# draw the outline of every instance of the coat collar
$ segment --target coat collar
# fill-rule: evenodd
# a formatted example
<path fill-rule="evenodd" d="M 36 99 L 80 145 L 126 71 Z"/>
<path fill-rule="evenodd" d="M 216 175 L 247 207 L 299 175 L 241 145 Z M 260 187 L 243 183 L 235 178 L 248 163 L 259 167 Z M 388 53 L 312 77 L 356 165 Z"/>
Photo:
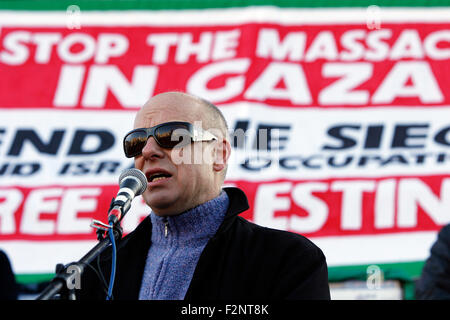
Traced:
<path fill-rule="evenodd" d="M 226 224 L 230 218 L 234 217 L 245 211 L 249 209 L 248 199 L 245 194 L 241 189 L 234 187 L 227 187 L 222 189 L 227 193 L 229 200 L 229 206 L 226 212 L 224 220 L 222 225 Z M 124 238 L 124 240 L 127 238 L 133 238 L 138 235 L 139 238 L 144 237 L 144 239 L 150 240 L 152 227 L 151 220 L 149 214 L 136 229 Z M 125 243 L 128 241 L 124 241 L 124 245 Z"/>
<path fill-rule="evenodd" d="M 223 188 L 223 189 L 227 194 L 230 200 L 228 209 L 225 218 L 225 220 L 237 215 L 249 209 L 248 199 L 247 198 L 245 194 L 241 189 L 234 187 L 225 187 L 227 188 Z"/>

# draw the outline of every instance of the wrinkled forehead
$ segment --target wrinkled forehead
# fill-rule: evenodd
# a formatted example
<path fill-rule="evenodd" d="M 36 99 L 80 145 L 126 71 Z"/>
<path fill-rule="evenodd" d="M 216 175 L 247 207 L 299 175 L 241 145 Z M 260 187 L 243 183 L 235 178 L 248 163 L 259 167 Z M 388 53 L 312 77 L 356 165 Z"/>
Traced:
<path fill-rule="evenodd" d="M 192 124 L 207 121 L 204 108 L 198 100 L 188 95 L 182 94 L 161 94 L 150 99 L 138 112 L 135 117 L 134 128 L 151 127 L 163 123 L 171 121 L 184 121 L 192 123 Z"/>

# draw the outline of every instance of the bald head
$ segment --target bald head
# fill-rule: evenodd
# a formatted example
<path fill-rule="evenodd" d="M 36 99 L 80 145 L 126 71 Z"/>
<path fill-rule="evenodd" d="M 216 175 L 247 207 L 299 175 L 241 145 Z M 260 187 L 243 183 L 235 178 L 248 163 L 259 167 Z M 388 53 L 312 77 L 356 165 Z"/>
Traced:
<path fill-rule="evenodd" d="M 156 95 L 146 102 L 144 106 L 139 110 L 136 119 L 143 114 L 149 113 L 148 111 L 156 108 L 155 112 L 149 114 L 146 116 L 156 116 L 156 112 L 168 112 L 173 113 L 173 117 L 172 121 L 187 121 L 191 123 L 198 122 L 202 122 L 202 128 L 206 130 L 211 130 L 217 135 L 219 131 L 222 137 L 228 137 L 228 125 L 222 113 L 215 105 L 204 99 L 196 96 L 181 92 L 166 92 Z M 182 116 L 185 120 L 181 119 Z M 137 127 L 135 122 L 135 128 Z"/>
<path fill-rule="evenodd" d="M 226 120 L 224 116 L 217 106 L 216 106 L 210 102 L 202 98 L 199 98 L 204 108 L 205 112 L 205 116 L 208 117 L 209 128 L 206 129 L 214 128 L 219 129 L 222 134 L 223 137 L 228 137 L 228 126 Z"/>

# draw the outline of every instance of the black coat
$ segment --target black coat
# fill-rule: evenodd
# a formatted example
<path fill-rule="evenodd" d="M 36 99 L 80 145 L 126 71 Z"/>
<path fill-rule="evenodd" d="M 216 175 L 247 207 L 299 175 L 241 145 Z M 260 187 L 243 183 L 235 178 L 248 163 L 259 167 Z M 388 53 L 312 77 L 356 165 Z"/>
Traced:
<path fill-rule="evenodd" d="M 448 224 L 439 231 L 437 240 L 431 248 L 431 253 L 424 266 L 421 276 L 416 285 L 416 299 L 426 300 L 424 299 L 443 299 L 450 300 L 450 224 Z"/>
<path fill-rule="evenodd" d="M 18 286 L 16 282 L 14 273 L 12 269 L 10 261 L 6 253 L 0 250 L 0 300 L 16 300 L 18 297 Z"/>
<path fill-rule="evenodd" d="M 230 204 L 225 218 L 214 237 L 209 240 L 200 257 L 184 300 L 262 299 L 276 300 L 283 299 L 330 299 L 326 260 L 321 250 L 308 239 L 298 234 L 261 227 L 237 216 L 249 208 L 246 196 L 239 188 L 225 188 L 230 200 Z M 138 300 L 142 276 L 150 244 L 152 225 L 148 216 L 138 227 L 118 244 L 116 275 L 113 294 L 114 299 Z M 86 268 L 82 278 L 80 299 L 105 299 L 105 287 L 101 286 L 97 276 L 90 268 Z M 106 257 L 100 260 L 106 282 L 109 282 L 111 260 Z"/>

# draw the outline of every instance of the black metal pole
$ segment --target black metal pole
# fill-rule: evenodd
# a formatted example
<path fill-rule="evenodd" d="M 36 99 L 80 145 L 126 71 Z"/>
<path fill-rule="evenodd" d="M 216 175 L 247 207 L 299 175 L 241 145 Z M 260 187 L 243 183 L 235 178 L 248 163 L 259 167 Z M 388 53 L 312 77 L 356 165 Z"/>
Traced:
<path fill-rule="evenodd" d="M 63 289 L 64 285 L 63 281 L 59 279 L 55 278 L 52 281 L 36 299 L 37 300 L 49 300 L 59 292 Z"/>
<path fill-rule="evenodd" d="M 72 283 L 74 278 L 76 275 L 74 273 L 66 272 L 67 266 L 53 278 L 50 283 L 36 299 L 37 300 L 50 300 L 54 295 L 67 288 L 68 284 Z M 110 246 L 111 242 L 110 238 L 108 236 L 103 239 L 96 245 L 86 254 L 77 262 L 69 264 L 69 266 L 76 266 L 81 273 L 84 271 L 85 266 L 91 262 L 107 248 Z M 117 229 L 116 226 L 113 230 L 116 241 L 120 239 L 122 235 L 121 229 Z"/>

